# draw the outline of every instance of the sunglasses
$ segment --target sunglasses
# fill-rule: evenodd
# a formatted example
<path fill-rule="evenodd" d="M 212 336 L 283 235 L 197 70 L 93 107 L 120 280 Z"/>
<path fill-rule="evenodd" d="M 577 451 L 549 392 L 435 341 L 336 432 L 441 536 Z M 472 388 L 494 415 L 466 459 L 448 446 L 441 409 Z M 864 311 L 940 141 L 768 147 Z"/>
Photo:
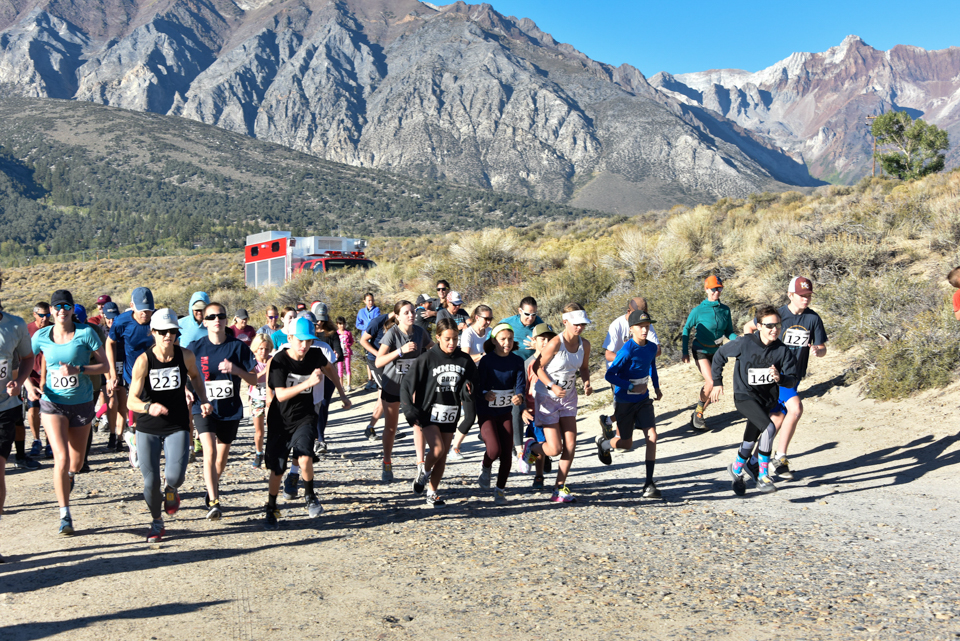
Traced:
<path fill-rule="evenodd" d="M 715 288 L 710 288 L 709 291 L 712 292 L 716 293 L 718 292 L 722 292 L 723 287 L 713 287 Z"/>
<path fill-rule="evenodd" d="M 492 321 L 492 317 L 481 316 L 477 318 L 479 318 L 483 320 L 485 320 L 489 322 Z"/>
<path fill-rule="evenodd" d="M 448 288 L 446 288 L 438 287 L 436 291 L 449 291 Z"/>
<path fill-rule="evenodd" d="M 56 304 L 52 306 L 52 308 L 57 311 L 69 310 L 73 310 L 75 306 L 68 304 Z"/>
<path fill-rule="evenodd" d="M 217 319 L 221 320 L 225 320 L 228 316 L 224 313 L 219 313 L 217 314 L 209 314 L 204 317 L 205 320 L 209 320 L 211 321 Z"/>
<path fill-rule="evenodd" d="M 275 320 L 279 318 L 279 316 L 273 315 L 269 315 L 268 314 L 267 319 L 271 320 Z"/>
<path fill-rule="evenodd" d="M 180 332 L 175 329 L 158 329 L 154 330 L 159 336 L 165 336 L 171 333 L 175 337 L 179 336 Z"/>
<path fill-rule="evenodd" d="M 760 323 L 759 325 L 767 329 L 774 329 L 780 327 L 781 323 L 777 322 L 778 323 Z"/>
<path fill-rule="evenodd" d="M 40 318 L 47 318 L 51 315 L 49 313 L 43 314 L 45 313 L 42 313 L 34 312 L 34 315 Z"/>
<path fill-rule="evenodd" d="M 531 317 L 536 316 L 536 312 L 529 313 L 522 310 L 520 310 L 520 313 L 525 317 Z"/>

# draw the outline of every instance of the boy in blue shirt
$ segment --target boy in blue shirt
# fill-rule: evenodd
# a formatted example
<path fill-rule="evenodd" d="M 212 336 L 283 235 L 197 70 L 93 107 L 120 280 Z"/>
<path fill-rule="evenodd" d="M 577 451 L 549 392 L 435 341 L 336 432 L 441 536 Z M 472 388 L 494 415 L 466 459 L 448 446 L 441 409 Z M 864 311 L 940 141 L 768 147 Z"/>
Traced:
<path fill-rule="evenodd" d="M 646 441 L 646 478 L 642 496 L 646 498 L 660 498 L 661 494 L 652 479 L 655 465 L 657 436 L 653 403 L 648 389 L 651 382 L 658 402 L 662 397 L 655 361 L 658 349 L 658 345 L 646 339 L 651 325 L 655 322 L 646 311 L 634 310 L 628 318 L 631 338 L 617 353 L 616 357 L 607 370 L 604 378 L 613 385 L 616 402 L 615 415 L 618 435 L 606 441 L 602 435 L 597 437 L 598 458 L 607 466 L 612 462 L 611 453 L 612 449 L 630 450 L 633 445 L 633 433 L 635 429 L 643 430 Z"/>

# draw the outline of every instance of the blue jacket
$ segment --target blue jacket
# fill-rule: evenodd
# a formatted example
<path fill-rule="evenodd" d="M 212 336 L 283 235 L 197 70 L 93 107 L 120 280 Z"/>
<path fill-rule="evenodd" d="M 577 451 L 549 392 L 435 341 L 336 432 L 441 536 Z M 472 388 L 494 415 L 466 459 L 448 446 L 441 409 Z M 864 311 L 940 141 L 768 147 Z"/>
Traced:
<path fill-rule="evenodd" d="M 356 329 L 361 332 L 365 331 L 369 323 L 374 319 L 381 315 L 379 307 L 375 307 L 369 310 L 365 307 L 358 311 L 355 324 Z"/>
<path fill-rule="evenodd" d="M 191 296 L 186 315 L 179 320 L 180 331 L 181 335 L 179 341 L 180 346 L 185 346 L 197 339 L 208 334 L 207 329 L 202 322 L 198 324 L 193 317 L 193 305 L 198 301 L 202 300 L 205 304 L 209 304 L 210 300 L 207 292 L 198 291 Z"/>

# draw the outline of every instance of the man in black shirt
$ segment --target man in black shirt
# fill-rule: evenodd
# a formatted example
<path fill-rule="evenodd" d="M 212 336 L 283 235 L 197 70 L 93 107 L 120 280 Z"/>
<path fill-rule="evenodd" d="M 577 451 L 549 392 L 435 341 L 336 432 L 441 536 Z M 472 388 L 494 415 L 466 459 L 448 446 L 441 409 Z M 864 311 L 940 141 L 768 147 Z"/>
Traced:
<path fill-rule="evenodd" d="M 266 466 L 270 471 L 268 505 L 267 503 L 265 528 L 273 530 L 279 528 L 278 519 L 277 500 L 290 449 L 298 460 L 305 487 L 306 506 L 310 517 L 318 517 L 323 511 L 314 491 L 313 456 L 317 416 L 315 409 L 313 391 L 314 386 L 323 384 L 324 375 L 335 383 L 345 410 L 352 406 L 345 393 L 335 368 L 319 349 L 309 349 L 317 338 L 312 324 L 308 318 L 299 318 L 287 328 L 289 340 L 287 347 L 274 356 L 268 367 L 268 392 L 267 439 L 265 451 Z"/>

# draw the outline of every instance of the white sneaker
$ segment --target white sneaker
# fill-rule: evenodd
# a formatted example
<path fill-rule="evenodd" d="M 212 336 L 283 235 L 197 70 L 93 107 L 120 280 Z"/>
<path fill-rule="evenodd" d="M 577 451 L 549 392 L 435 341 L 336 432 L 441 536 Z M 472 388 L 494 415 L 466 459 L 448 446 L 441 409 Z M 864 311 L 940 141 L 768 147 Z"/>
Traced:
<path fill-rule="evenodd" d="M 124 433 L 124 439 L 128 447 L 129 461 L 132 468 L 139 468 L 138 454 L 136 444 L 135 434 L 128 431 Z"/>
<path fill-rule="evenodd" d="M 455 448 L 451 448 L 449 455 L 453 460 L 461 461 L 465 459 L 464 455 L 461 453 L 459 449 Z"/>
<path fill-rule="evenodd" d="M 494 503 L 497 505 L 506 505 L 508 502 L 504 490 L 498 488 L 494 488 L 493 495 L 494 493 Z"/>

